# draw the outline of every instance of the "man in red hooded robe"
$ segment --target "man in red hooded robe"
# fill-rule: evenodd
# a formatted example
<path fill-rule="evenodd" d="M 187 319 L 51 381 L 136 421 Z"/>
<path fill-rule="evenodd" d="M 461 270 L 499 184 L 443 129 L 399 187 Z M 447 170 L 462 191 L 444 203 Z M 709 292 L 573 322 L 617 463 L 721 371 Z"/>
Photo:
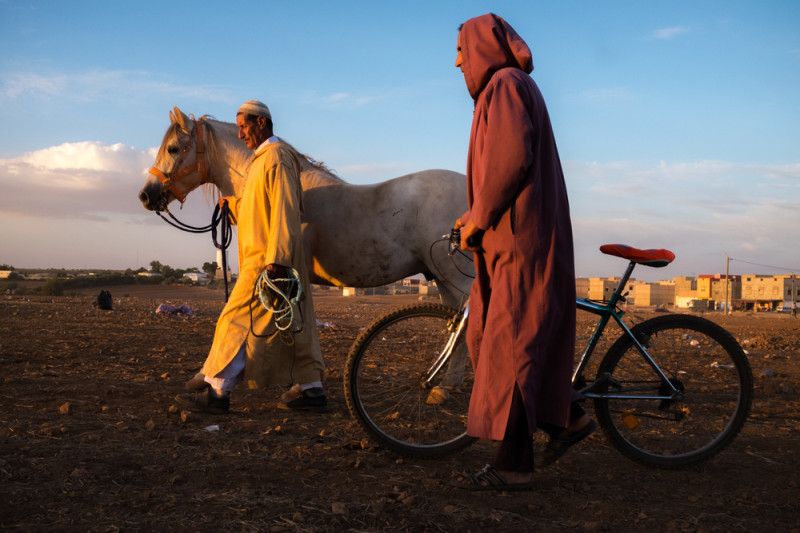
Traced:
<path fill-rule="evenodd" d="M 533 69 L 531 53 L 525 42 L 501 17 L 489 14 L 468 20 L 459 31 L 457 61 L 475 104 L 467 164 L 468 210 L 455 224 L 461 230 L 462 248 L 475 252 L 476 278 L 472 286 L 467 341 L 475 370 L 467 430 L 470 435 L 499 441 L 493 462 L 478 473 L 462 477 L 459 486 L 474 489 L 530 489 L 534 466 L 531 434 L 538 426 L 548 431 L 559 454 L 591 432 L 595 425 L 576 404 L 571 414 L 572 389 L 570 384 L 575 342 L 575 292 L 573 242 L 567 191 L 554 136 L 543 97 L 529 74 Z"/>

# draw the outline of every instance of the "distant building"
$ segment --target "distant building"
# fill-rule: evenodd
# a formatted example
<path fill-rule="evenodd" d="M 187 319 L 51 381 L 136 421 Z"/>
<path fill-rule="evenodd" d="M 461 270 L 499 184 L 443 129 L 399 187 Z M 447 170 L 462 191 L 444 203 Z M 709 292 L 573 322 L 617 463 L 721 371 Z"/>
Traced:
<path fill-rule="evenodd" d="M 435 283 L 416 278 L 408 278 L 383 286 L 368 288 L 343 287 L 342 292 L 342 296 L 395 295 L 411 294 L 428 295 L 438 295 L 438 289 Z"/>
<path fill-rule="evenodd" d="M 230 281 L 236 278 L 235 277 L 232 272 L 230 268 L 230 264 L 228 261 L 228 254 L 225 250 L 225 261 L 227 268 L 227 272 L 223 274 L 223 250 L 217 250 L 216 260 L 217 268 L 214 279 L 221 280 L 226 280 Z"/>
<path fill-rule="evenodd" d="M 207 282 L 209 278 L 207 274 L 203 272 L 189 272 L 183 275 L 189 279 L 196 283 L 203 283 Z"/>
<path fill-rule="evenodd" d="M 714 302 L 720 302 L 724 305 L 727 290 L 727 295 L 728 301 L 732 302 L 742 298 L 742 276 L 736 275 L 728 275 L 717 274 L 713 275 L 700 275 L 697 280 L 697 299 L 704 300 L 710 300 Z"/>
<path fill-rule="evenodd" d="M 636 307 L 663 306 L 673 306 L 675 303 L 675 285 L 670 281 L 662 281 L 655 283 L 639 283 L 633 286 L 633 292 Z"/>
<path fill-rule="evenodd" d="M 589 299 L 600 301 L 607 301 L 610 299 L 611 295 L 617 287 L 621 279 L 620 277 L 613 277 L 601 278 L 589 278 Z M 644 283 L 631 278 L 628 282 L 627 286 L 623 288 L 623 294 L 630 291 L 633 286 L 637 284 Z"/>
<path fill-rule="evenodd" d="M 161 277 L 161 273 L 160 272 L 150 271 L 143 271 L 145 272 L 140 272 L 136 275 L 143 277 L 148 277 L 152 278 L 157 277 Z"/>
<path fill-rule="evenodd" d="M 575 281 L 576 297 L 582 299 L 589 298 L 590 278 L 576 278 Z"/>
<path fill-rule="evenodd" d="M 6 279 L 10 277 L 14 274 L 19 275 L 18 272 L 11 270 L 0 270 L 0 279 Z"/>
<path fill-rule="evenodd" d="M 791 306 L 791 302 L 800 300 L 800 281 L 797 281 L 794 275 L 779 275 L 775 276 L 751 274 L 741 276 L 741 299 L 738 303 L 742 309 L 763 310 L 771 310 L 783 305 Z"/>
<path fill-rule="evenodd" d="M 386 294 L 385 287 L 371 287 L 367 288 L 355 287 L 343 287 L 342 292 L 342 296 L 348 297 L 351 296 L 364 296 L 381 295 Z"/>

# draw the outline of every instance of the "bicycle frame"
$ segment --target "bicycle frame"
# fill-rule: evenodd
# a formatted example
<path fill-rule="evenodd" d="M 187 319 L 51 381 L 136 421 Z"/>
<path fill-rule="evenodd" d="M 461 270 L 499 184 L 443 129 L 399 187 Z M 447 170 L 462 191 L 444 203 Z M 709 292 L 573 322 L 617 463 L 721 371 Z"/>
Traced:
<path fill-rule="evenodd" d="M 610 319 L 613 318 L 623 331 L 623 335 L 629 337 L 636 348 L 645 360 L 667 387 L 670 394 L 658 396 L 612 393 L 594 391 L 607 383 L 614 387 L 620 388 L 611 375 L 608 374 L 578 390 L 584 397 L 595 399 L 643 399 L 682 400 L 683 392 L 676 388 L 671 381 L 652 358 L 640 341 L 622 319 L 625 313 L 617 307 L 618 302 L 625 301 L 625 297 L 622 292 L 634 269 L 636 263 L 631 261 L 617 287 L 613 292 L 608 302 L 601 303 L 585 299 L 576 299 L 577 309 L 599 315 L 600 319 L 595 327 L 588 343 L 581 356 L 579 363 L 574 371 L 572 379 L 573 386 L 582 379 L 582 375 Z"/>
<path fill-rule="evenodd" d="M 619 325 L 625 335 L 629 337 L 640 354 L 666 387 L 670 395 L 640 395 L 632 394 L 633 390 L 629 388 L 626 393 L 597 392 L 596 389 L 605 388 L 606 384 L 621 390 L 621 386 L 608 374 L 578 390 L 586 398 L 599 399 L 652 399 L 681 401 L 684 393 L 674 385 L 648 353 L 646 348 L 623 321 L 624 311 L 618 309 L 618 303 L 626 301 L 623 291 L 636 265 L 636 261 L 630 261 L 617 287 L 613 292 L 608 302 L 597 302 L 586 299 L 576 298 L 576 309 L 599 315 L 600 319 L 594 329 L 589 341 L 582 354 L 579 363 L 573 372 L 572 381 L 573 386 L 579 383 L 591 357 L 600 340 L 611 317 Z M 464 335 L 469 311 L 469 300 L 467 299 L 454 319 L 447 344 L 434 361 L 421 381 L 421 387 L 430 388 L 433 381 L 445 365 L 450 361 L 453 350 L 459 338 Z M 458 244 L 458 233 L 455 229 L 449 236 L 452 254 Z"/>

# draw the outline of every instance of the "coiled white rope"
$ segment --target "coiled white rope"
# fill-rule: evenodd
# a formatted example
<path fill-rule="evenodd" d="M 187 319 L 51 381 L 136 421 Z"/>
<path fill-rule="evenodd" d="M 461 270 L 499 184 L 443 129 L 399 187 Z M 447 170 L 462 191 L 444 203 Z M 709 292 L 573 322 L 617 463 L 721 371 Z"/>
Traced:
<path fill-rule="evenodd" d="M 302 287 L 297 269 L 291 268 L 288 277 L 270 279 L 266 269 L 262 272 L 256 285 L 259 298 L 263 307 L 268 311 L 272 313 L 276 328 L 282 331 L 286 331 L 292 326 L 294 319 L 294 306 L 298 305 L 302 294 Z"/>

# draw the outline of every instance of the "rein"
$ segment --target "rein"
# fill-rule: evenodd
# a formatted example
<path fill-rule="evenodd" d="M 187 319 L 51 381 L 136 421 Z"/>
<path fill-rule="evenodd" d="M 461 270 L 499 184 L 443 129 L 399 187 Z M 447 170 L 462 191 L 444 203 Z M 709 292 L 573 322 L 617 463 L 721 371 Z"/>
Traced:
<path fill-rule="evenodd" d="M 221 270 L 222 268 L 225 290 L 225 300 L 227 303 L 229 294 L 228 281 L 227 254 L 225 253 L 231 242 L 232 238 L 232 234 L 230 214 L 227 200 L 223 200 L 222 206 L 218 203 L 214 210 L 211 226 L 212 240 L 216 248 L 222 251 L 221 255 L 222 259 Z M 221 237 L 219 241 L 217 239 L 217 226 L 219 222 L 220 227 Z"/>
<path fill-rule="evenodd" d="M 211 232 L 214 246 L 222 252 L 222 267 L 225 291 L 225 301 L 227 302 L 229 294 L 227 271 L 227 256 L 226 251 L 232 240 L 232 232 L 229 208 L 227 201 L 223 201 L 221 206 L 217 204 L 212 215 L 211 223 L 203 227 L 192 226 L 177 219 L 168 209 L 166 203 L 166 191 L 170 191 L 183 206 L 187 196 L 177 189 L 176 184 L 183 178 L 198 170 L 201 174 L 201 185 L 208 182 L 208 175 L 205 160 L 205 145 L 203 135 L 203 118 L 196 120 L 192 119 L 194 124 L 194 139 L 196 146 L 196 162 L 190 165 L 180 169 L 191 147 L 191 143 L 184 149 L 170 172 L 166 174 L 154 166 L 148 171 L 159 179 L 162 184 L 162 197 L 164 201 L 162 211 L 168 213 L 170 220 L 163 216 L 161 211 L 156 211 L 157 215 L 173 227 L 189 233 L 202 233 Z M 220 228 L 220 241 L 217 240 L 218 230 L 218 224 Z"/>

